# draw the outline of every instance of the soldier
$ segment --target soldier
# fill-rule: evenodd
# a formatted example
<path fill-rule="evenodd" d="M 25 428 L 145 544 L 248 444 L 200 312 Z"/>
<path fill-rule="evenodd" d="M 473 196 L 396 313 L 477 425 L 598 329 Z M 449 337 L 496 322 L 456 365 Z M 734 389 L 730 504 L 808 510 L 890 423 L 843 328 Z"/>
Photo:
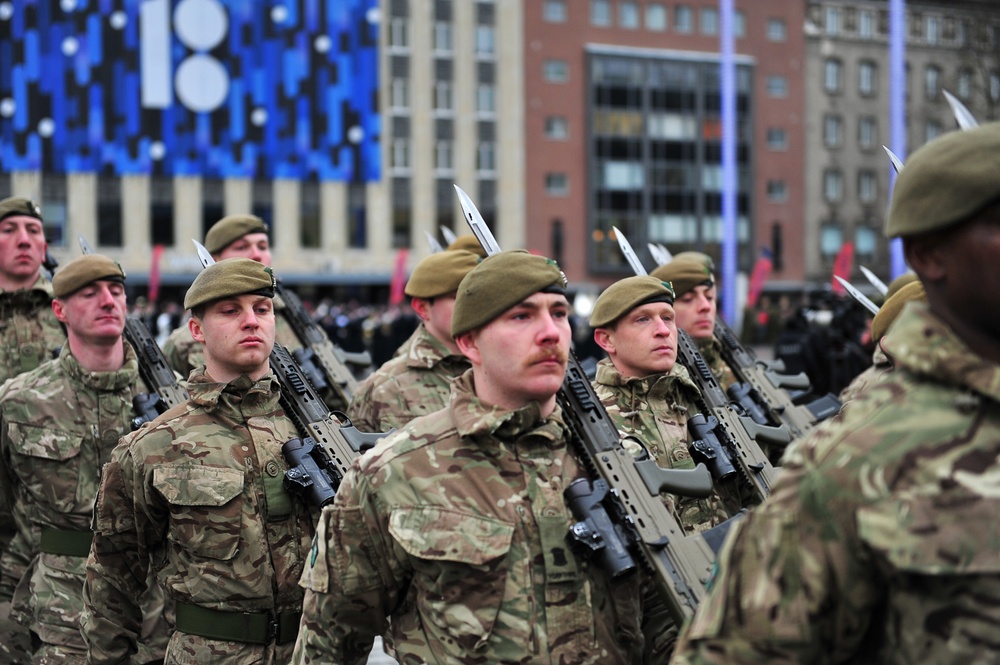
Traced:
<path fill-rule="evenodd" d="M 881 342 L 895 369 L 843 407 L 839 415 L 790 448 L 769 500 L 755 509 L 728 540 L 709 596 L 682 631 L 673 665 L 713 663 L 932 663 L 939 665 L 997 662 L 1000 658 L 996 627 L 1000 621 L 996 479 L 1000 473 L 1000 183 L 1000 124 L 995 123 L 943 135 L 913 153 L 897 179 L 886 227 L 887 237 L 901 237 L 906 259 L 926 289 L 927 303 L 909 302 Z"/>
<path fill-rule="evenodd" d="M 0 393 L 0 516 L 17 521 L 17 533 L 0 558 L 0 572 L 6 589 L 15 585 L 13 615 L 32 630 L 40 641 L 32 662 L 84 663 L 86 654 L 79 626 L 86 559 L 91 541 L 90 523 L 99 483 L 101 466 L 119 439 L 129 428 L 133 414 L 132 399 L 141 389 L 135 352 L 122 338 L 126 315 L 125 276 L 119 264 L 104 256 L 93 254 L 74 259 L 57 272 L 52 282 L 54 316 L 67 327 L 68 339 L 58 358 L 7 382 Z M 163 657 L 145 647 L 138 663 Z"/>
<path fill-rule="evenodd" d="M 395 356 L 362 382 L 352 399 L 348 414 L 353 425 L 362 431 L 382 432 L 401 427 L 415 417 L 439 410 L 447 405 L 451 380 L 465 372 L 471 366 L 451 337 L 451 321 L 457 288 L 462 278 L 481 261 L 478 256 L 463 250 L 452 250 L 432 254 L 417 264 L 406 285 L 405 292 L 411 299 L 411 306 L 422 321 Z"/>
<path fill-rule="evenodd" d="M 473 233 L 467 233 L 459 236 L 451 243 L 446 248 L 447 251 L 460 250 L 468 251 L 478 255 L 481 259 L 487 256 L 486 251 Z"/>
<path fill-rule="evenodd" d="M 227 258 L 242 257 L 252 259 L 270 268 L 272 261 L 267 226 L 264 221 L 254 215 L 236 214 L 224 217 L 213 225 L 205 236 L 204 245 L 216 261 Z M 195 369 L 204 364 L 203 346 L 194 340 L 188 326 L 181 326 L 174 330 L 163 345 L 163 353 L 171 367 L 185 378 Z M 284 307 L 284 303 L 276 299 L 273 304 L 276 311 L 276 342 L 293 351 L 302 348 L 302 344 L 280 312 Z"/>
<path fill-rule="evenodd" d="M 673 286 L 676 297 L 673 306 L 676 316 L 677 327 L 688 333 L 698 346 L 700 352 L 724 392 L 737 381 L 735 375 L 722 358 L 721 344 L 714 337 L 717 311 L 717 290 L 710 257 L 695 253 L 685 252 L 668 263 L 656 268 L 651 274 L 663 281 L 670 282 Z"/>
<path fill-rule="evenodd" d="M 273 275 L 270 269 L 248 258 L 224 259 L 200 272 L 186 295 L 184 305 L 193 312 L 189 324 L 193 338 L 205 347 L 205 369 L 189 377 L 190 399 L 120 441 L 105 469 L 94 515 L 95 538 L 87 568 L 83 629 L 90 664 L 128 662 L 139 630 L 136 598 L 143 590 L 150 567 L 167 596 L 176 602 L 176 629 L 167 647 L 165 663 L 283 663 L 289 660 L 299 620 L 303 592 L 296 584 L 311 543 L 315 515 L 305 503 L 289 495 L 281 485 L 287 466 L 281 452 L 282 444 L 299 435 L 279 405 L 279 385 L 268 364 L 274 341 Z"/>
<path fill-rule="evenodd" d="M 308 589 L 294 663 L 363 663 L 375 636 L 385 633 L 402 663 L 631 663 L 640 661 L 642 649 L 639 575 L 611 582 L 599 564 L 592 565 L 567 548 L 566 536 L 573 521 L 562 494 L 571 481 L 587 474 L 573 449 L 556 397 L 567 367 L 570 337 L 565 278 L 554 261 L 518 250 L 489 257 L 465 276 L 459 288 L 450 330 L 473 368 L 453 382 L 450 404 L 441 411 L 414 420 L 361 457 L 343 481 L 333 504 L 324 510 L 302 584 Z"/>

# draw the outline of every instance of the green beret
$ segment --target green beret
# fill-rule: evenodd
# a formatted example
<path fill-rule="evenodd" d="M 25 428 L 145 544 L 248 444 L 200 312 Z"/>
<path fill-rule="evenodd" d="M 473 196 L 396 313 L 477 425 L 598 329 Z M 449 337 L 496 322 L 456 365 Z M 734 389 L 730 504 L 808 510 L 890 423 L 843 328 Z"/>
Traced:
<path fill-rule="evenodd" d="M 405 294 L 411 297 L 427 299 L 455 293 L 465 275 L 475 267 L 481 260 L 478 255 L 462 250 L 449 250 L 432 254 L 419 262 L 410 275 L 405 288 Z"/>
<path fill-rule="evenodd" d="M 465 276 L 459 286 L 452 316 L 452 338 L 486 325 L 505 311 L 523 301 L 535 293 L 554 287 L 559 292 L 567 286 L 566 278 L 555 261 L 544 257 L 530 254 L 524 250 L 509 250 L 486 258 Z"/>
<path fill-rule="evenodd" d="M 673 303 L 675 293 L 670 283 L 661 280 L 651 275 L 627 277 L 613 284 L 603 291 L 595 303 L 589 322 L 591 327 L 596 328 L 608 326 L 638 306 L 652 302 L 662 302 Z"/>
<path fill-rule="evenodd" d="M 74 293 L 84 287 L 99 280 L 104 280 L 124 283 L 125 273 L 119 263 L 105 256 L 97 254 L 88 254 L 75 258 L 56 271 L 52 279 L 53 296 L 62 299 Z"/>
<path fill-rule="evenodd" d="M 241 257 L 235 257 L 219 261 L 207 267 L 198 275 L 185 295 L 184 307 L 189 309 L 224 298 L 247 294 L 255 294 L 273 298 L 276 283 L 272 270 L 259 262 Z"/>
<path fill-rule="evenodd" d="M 696 287 L 702 285 L 711 286 L 715 283 L 710 267 L 701 259 L 680 257 L 656 269 L 650 274 L 662 281 L 671 283 L 676 297 L 680 297 L 691 291 Z"/>
<path fill-rule="evenodd" d="M 459 249 L 471 252 L 483 258 L 487 256 L 486 251 L 474 234 L 469 233 L 459 236 L 445 249 L 450 250 L 455 250 Z"/>
<path fill-rule="evenodd" d="M 685 260 L 690 259 L 698 261 L 706 265 L 711 272 L 715 273 L 715 264 L 713 258 L 705 253 L 691 250 L 687 251 L 681 252 L 673 256 L 673 260 L 681 259 Z"/>
<path fill-rule="evenodd" d="M 205 236 L 204 246 L 210 253 L 215 254 L 223 250 L 229 245 L 245 235 L 252 233 L 268 233 L 268 226 L 258 217 L 246 214 L 228 215 L 215 223 Z"/>
<path fill-rule="evenodd" d="M 31 217 L 42 221 L 41 209 L 39 205 L 29 199 L 18 197 L 9 197 L 0 201 L 0 220 L 4 219 L 10 216 L 21 215 Z"/>
<path fill-rule="evenodd" d="M 965 131 L 953 131 L 940 136 L 918 149 L 907 159 L 904 169 L 897 175 L 885 231 L 888 238 L 911 236 L 945 228 L 967 220 L 986 208 L 1000 200 L 1000 123 L 993 122 Z"/>
<path fill-rule="evenodd" d="M 872 322 L 871 329 L 871 338 L 877 342 L 884 336 L 903 308 L 906 303 L 918 300 L 923 302 L 927 301 L 926 293 L 922 284 L 918 281 L 913 281 L 903 286 L 891 296 L 887 298 L 885 302 L 879 309 Z"/>
<path fill-rule="evenodd" d="M 913 282 L 918 279 L 917 275 L 912 271 L 908 271 L 891 281 L 888 286 L 885 298 L 887 301 L 891 297 L 904 286 Z"/>

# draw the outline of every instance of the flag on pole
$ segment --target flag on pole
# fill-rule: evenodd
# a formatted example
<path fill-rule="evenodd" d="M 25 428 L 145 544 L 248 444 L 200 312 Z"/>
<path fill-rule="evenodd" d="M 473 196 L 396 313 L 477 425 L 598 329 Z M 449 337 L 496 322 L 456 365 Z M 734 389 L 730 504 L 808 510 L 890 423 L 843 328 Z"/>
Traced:
<path fill-rule="evenodd" d="M 833 269 L 833 275 L 831 279 L 832 287 L 835 294 L 842 296 L 846 294 L 846 290 L 842 284 L 835 278 L 839 276 L 846 281 L 850 281 L 851 275 L 853 270 L 854 250 L 854 246 L 853 242 L 846 242 L 841 247 L 835 259 Z"/>
<path fill-rule="evenodd" d="M 400 248 L 397 253 L 395 265 L 390 284 L 390 297 L 389 301 L 390 305 L 398 305 L 404 302 L 405 296 L 404 290 L 407 280 L 407 275 L 406 266 L 408 254 L 408 248 Z"/>
<path fill-rule="evenodd" d="M 158 299 L 160 284 L 160 263 L 164 250 L 164 245 L 160 244 L 156 244 L 153 248 L 148 289 L 148 298 L 151 303 L 156 303 Z"/>
<path fill-rule="evenodd" d="M 764 285 L 769 277 L 773 267 L 773 255 L 771 250 L 762 247 L 760 256 L 757 260 L 752 270 L 749 281 L 747 299 L 747 305 L 752 308 L 756 306 Z"/>

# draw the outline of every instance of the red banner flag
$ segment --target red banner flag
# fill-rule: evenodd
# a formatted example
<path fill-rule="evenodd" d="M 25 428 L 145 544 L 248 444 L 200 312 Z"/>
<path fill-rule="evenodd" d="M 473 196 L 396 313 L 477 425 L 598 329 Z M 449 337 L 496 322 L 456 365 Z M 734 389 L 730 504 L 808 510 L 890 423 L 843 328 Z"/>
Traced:
<path fill-rule="evenodd" d="M 397 254 L 395 265 L 390 285 L 390 297 L 389 301 L 390 305 L 398 305 L 404 302 L 405 296 L 404 290 L 407 280 L 407 274 L 406 265 L 408 254 L 408 248 L 401 248 Z"/>
<path fill-rule="evenodd" d="M 160 244 L 156 244 L 153 248 L 152 255 L 152 261 L 150 271 L 148 290 L 148 298 L 150 302 L 155 304 L 158 299 L 160 284 L 160 263 L 164 250 L 164 245 Z"/>
<path fill-rule="evenodd" d="M 769 277 L 773 267 L 773 255 L 770 249 L 765 248 L 761 248 L 761 255 L 756 262 L 752 270 L 749 280 L 747 299 L 747 305 L 750 307 L 755 307 L 758 301 L 764 285 Z"/>
<path fill-rule="evenodd" d="M 834 293 L 842 296 L 846 294 L 846 289 L 834 278 L 838 276 L 849 282 L 853 271 L 854 247 L 853 242 L 847 242 L 842 245 L 835 259 L 833 269 L 833 276 L 831 280 Z"/>

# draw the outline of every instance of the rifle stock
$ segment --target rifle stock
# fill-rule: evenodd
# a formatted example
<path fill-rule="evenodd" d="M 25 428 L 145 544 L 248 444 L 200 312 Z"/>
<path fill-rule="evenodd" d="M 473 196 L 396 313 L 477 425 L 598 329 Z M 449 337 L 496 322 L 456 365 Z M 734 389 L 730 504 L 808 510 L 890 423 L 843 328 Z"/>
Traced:
<path fill-rule="evenodd" d="M 123 335 L 125 339 L 133 348 L 137 355 L 140 378 L 149 392 L 137 395 L 132 402 L 137 415 L 131 422 L 133 430 L 152 420 L 165 411 L 188 400 L 188 391 L 178 383 L 175 373 L 168 364 L 161 350 L 141 320 L 129 315 L 126 319 Z"/>

